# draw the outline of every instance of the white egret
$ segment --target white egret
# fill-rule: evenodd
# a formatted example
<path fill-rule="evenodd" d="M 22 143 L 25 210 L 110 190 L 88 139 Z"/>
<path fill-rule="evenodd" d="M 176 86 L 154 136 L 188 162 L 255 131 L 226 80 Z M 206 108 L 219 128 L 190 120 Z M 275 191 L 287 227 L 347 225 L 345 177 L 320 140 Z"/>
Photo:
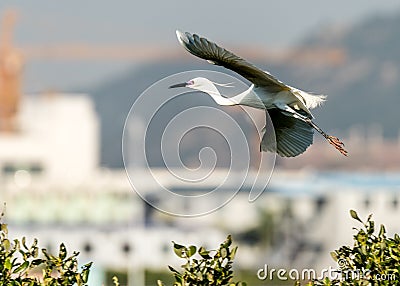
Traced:
<path fill-rule="evenodd" d="M 275 131 L 276 143 L 264 134 L 260 146 L 260 150 L 275 152 L 282 157 L 294 157 L 304 152 L 313 142 L 313 129 L 317 130 L 321 134 L 342 154 L 347 156 L 347 152 L 344 148 L 344 144 L 336 137 L 327 134 L 312 121 L 313 117 L 310 110 L 320 105 L 326 98 L 322 95 L 314 95 L 285 84 L 266 71 L 263 71 L 252 64 L 210 41 L 195 34 L 185 33 L 176 30 L 178 39 L 182 46 L 192 54 L 213 64 L 222 66 L 238 73 L 252 83 L 248 90 L 231 98 L 222 97 L 214 83 L 205 78 L 195 78 L 188 81 L 170 86 L 170 88 L 185 87 L 201 91 L 210 95 L 218 105 L 243 105 L 266 110 L 271 118 Z"/>

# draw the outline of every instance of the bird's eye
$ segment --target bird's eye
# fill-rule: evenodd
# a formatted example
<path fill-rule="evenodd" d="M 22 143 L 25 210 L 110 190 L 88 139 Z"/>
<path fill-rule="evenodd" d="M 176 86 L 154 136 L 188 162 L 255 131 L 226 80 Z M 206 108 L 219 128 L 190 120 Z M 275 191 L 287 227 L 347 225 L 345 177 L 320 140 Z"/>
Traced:
<path fill-rule="evenodd" d="M 193 85 L 194 85 L 194 81 L 193 80 L 189 80 L 187 83 L 187 85 L 190 85 L 188 86 Z"/>

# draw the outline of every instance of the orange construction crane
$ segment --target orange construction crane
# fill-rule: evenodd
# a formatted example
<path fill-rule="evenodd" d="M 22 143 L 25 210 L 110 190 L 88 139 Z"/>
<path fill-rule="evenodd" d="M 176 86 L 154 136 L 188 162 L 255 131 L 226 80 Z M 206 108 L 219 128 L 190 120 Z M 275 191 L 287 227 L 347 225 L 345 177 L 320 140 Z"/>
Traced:
<path fill-rule="evenodd" d="M 10 10 L 5 13 L 2 21 L 0 37 L 0 132 L 15 132 L 17 128 L 16 118 L 20 99 L 20 81 L 22 65 L 22 57 L 20 52 L 12 45 L 12 34 L 14 25 L 16 18 L 16 13 Z"/>

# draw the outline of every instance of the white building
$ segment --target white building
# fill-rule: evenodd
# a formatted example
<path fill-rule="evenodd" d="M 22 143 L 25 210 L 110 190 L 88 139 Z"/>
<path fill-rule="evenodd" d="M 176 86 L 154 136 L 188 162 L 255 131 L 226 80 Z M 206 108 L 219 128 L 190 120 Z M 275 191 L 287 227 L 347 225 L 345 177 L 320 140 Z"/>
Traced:
<path fill-rule="evenodd" d="M 92 103 L 86 94 L 49 94 L 47 95 L 40 95 L 24 96 L 19 107 L 17 131 L 12 133 L 0 133 L 0 168 L 2 172 L 2 177 L 10 175 L 15 177 L 17 184 L 26 184 L 29 179 L 29 175 L 39 175 L 48 181 L 55 181 L 59 180 L 79 182 L 90 176 L 97 171 L 99 159 L 98 120 Z M 24 170 L 24 173 L 15 173 L 19 170 Z"/>

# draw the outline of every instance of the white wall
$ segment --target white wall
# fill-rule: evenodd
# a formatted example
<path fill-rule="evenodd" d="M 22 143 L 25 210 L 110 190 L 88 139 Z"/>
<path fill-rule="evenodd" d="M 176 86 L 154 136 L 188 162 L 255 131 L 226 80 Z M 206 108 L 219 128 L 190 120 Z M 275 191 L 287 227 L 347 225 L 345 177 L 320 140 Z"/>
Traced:
<path fill-rule="evenodd" d="M 99 131 L 98 120 L 91 100 L 85 95 L 53 94 L 55 95 L 35 95 L 23 97 L 20 108 L 19 117 L 19 132 L 12 134 L 0 134 L 0 168 L 6 164 L 14 164 L 23 168 L 32 163 L 43 167 L 43 175 L 50 180 L 67 180 L 80 181 L 94 173 L 98 166 L 99 158 Z"/>

